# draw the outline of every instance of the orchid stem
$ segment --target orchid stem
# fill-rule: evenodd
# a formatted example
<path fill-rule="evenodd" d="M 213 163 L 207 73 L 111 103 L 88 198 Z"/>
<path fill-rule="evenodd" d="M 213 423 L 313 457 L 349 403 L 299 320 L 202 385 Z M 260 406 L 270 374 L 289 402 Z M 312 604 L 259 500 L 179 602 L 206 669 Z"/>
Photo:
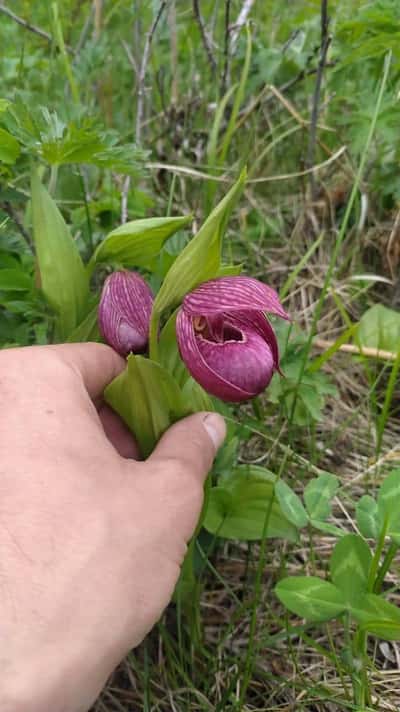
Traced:
<path fill-rule="evenodd" d="M 150 323 L 149 338 L 149 356 L 152 361 L 159 362 L 158 334 L 159 326 L 159 315 L 153 312 Z"/>

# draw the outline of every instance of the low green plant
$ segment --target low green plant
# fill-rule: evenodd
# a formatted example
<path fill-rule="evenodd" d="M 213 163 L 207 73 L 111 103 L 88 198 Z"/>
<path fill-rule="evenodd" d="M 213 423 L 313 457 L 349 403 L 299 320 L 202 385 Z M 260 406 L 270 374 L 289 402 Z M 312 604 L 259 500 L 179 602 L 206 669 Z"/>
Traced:
<path fill-rule="evenodd" d="M 346 644 L 339 656 L 345 671 L 352 677 L 354 700 L 360 710 L 372 703 L 369 681 L 369 670 L 373 667 L 368 652 L 368 635 L 391 641 L 400 640 L 400 612 L 397 606 L 387 600 L 388 591 L 382 591 L 391 564 L 400 546 L 400 512 L 398 504 L 400 489 L 400 469 L 392 471 L 383 481 L 378 491 L 376 499 L 369 495 L 363 495 L 356 504 L 356 520 L 359 533 L 346 533 L 330 526 L 327 531 L 334 536 L 341 535 L 330 556 L 329 573 L 326 578 L 311 575 L 286 577 L 280 580 L 275 589 L 277 597 L 289 611 L 311 623 L 320 623 L 338 619 L 343 625 Z M 285 483 L 278 483 L 276 487 L 279 500 L 286 516 L 292 523 L 303 521 L 305 511 L 300 499 Z M 305 502 L 317 507 L 317 511 L 328 513 L 330 492 L 326 489 L 326 496 L 320 497 L 321 491 L 317 480 L 314 485 L 312 480 L 305 490 Z"/>

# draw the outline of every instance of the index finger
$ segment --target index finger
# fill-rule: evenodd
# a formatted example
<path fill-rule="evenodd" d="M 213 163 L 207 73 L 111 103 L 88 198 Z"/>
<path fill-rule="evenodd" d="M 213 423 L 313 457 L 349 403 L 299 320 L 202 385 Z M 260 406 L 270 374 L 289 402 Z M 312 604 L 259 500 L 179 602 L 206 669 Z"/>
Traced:
<path fill-rule="evenodd" d="M 89 342 L 87 343 L 76 343 L 56 345 L 45 347 L 52 350 L 77 374 L 81 377 L 84 385 L 90 397 L 94 400 L 99 398 L 108 384 L 123 371 L 127 362 L 110 347 L 104 344 Z"/>

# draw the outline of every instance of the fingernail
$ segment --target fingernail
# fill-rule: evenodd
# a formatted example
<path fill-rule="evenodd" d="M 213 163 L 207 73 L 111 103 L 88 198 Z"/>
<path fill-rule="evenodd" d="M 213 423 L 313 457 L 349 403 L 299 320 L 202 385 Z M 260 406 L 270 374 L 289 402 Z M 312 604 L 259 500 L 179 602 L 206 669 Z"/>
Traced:
<path fill-rule="evenodd" d="M 203 422 L 204 427 L 212 440 L 214 444 L 216 450 L 218 450 L 222 444 L 225 438 L 226 434 L 226 426 L 225 421 L 222 416 L 215 413 L 209 413 L 204 417 Z"/>

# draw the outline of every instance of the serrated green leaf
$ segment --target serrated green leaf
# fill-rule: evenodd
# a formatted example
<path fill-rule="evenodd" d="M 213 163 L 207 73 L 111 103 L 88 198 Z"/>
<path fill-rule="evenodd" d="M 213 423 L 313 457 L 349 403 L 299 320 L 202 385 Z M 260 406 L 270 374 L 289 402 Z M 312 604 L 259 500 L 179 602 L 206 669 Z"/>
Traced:
<path fill-rule="evenodd" d="M 130 267 L 134 266 L 138 267 L 149 268 L 168 238 L 191 222 L 192 216 L 185 216 L 181 217 L 169 217 L 141 219 L 129 222 L 113 230 L 97 248 L 88 268 L 92 271 L 96 263 L 118 263 L 123 266 Z"/>
<path fill-rule="evenodd" d="M 0 128 L 0 161 L 7 164 L 11 165 L 15 163 L 17 159 L 20 154 L 20 147 L 18 141 L 9 132 L 4 129 Z"/>
<path fill-rule="evenodd" d="M 371 552 L 365 540 L 356 534 L 348 534 L 340 539 L 335 546 L 330 559 L 330 568 L 332 581 L 342 592 L 347 602 L 357 601 L 361 595 L 367 592 L 367 587 L 372 558 Z"/>
<path fill-rule="evenodd" d="M 295 542 L 297 538 L 297 529 L 284 515 L 274 495 L 274 478 L 266 469 L 264 473 L 262 468 L 252 468 L 238 466 L 231 475 L 223 480 L 223 485 L 211 489 L 208 505 L 203 525 L 209 532 L 224 538 L 246 541 L 262 539 L 267 518 L 268 520 L 266 532 L 268 538 L 280 537 Z"/>
<path fill-rule="evenodd" d="M 351 614 L 358 622 L 362 630 L 366 631 L 385 640 L 400 640 L 400 609 L 376 594 L 369 593 L 352 605 L 350 610 Z"/>
<path fill-rule="evenodd" d="M 282 511 L 289 521 L 293 523 L 296 527 L 301 528 L 305 527 L 310 519 L 299 497 L 283 480 L 278 480 L 275 486 L 275 494 L 281 507 Z"/>
<path fill-rule="evenodd" d="M 201 283 L 216 276 L 220 268 L 222 238 L 230 215 L 237 202 L 244 187 L 247 172 L 243 171 L 238 180 L 223 199 L 212 212 L 197 234 L 189 243 L 175 260 L 167 274 L 154 302 L 153 315 L 160 315 L 164 310 L 175 307 L 179 304 L 185 294 Z"/>
<path fill-rule="evenodd" d="M 323 473 L 316 478 L 311 480 L 305 488 L 304 497 L 306 508 L 311 519 L 320 520 L 325 520 L 331 513 L 331 500 L 334 496 L 339 486 L 339 482 L 337 477 L 328 473 Z"/>
<path fill-rule="evenodd" d="M 66 340 L 86 315 L 89 292 L 89 280 L 77 247 L 63 218 L 55 203 L 34 172 L 32 176 L 32 212 L 34 240 L 38 262 L 42 291 L 57 315 L 57 329 L 56 338 L 61 341 Z"/>
<path fill-rule="evenodd" d="M 356 519 L 358 528 L 365 538 L 378 539 L 381 529 L 382 523 L 379 515 L 377 502 L 371 495 L 364 495 L 359 500 L 356 507 Z"/>
<path fill-rule="evenodd" d="M 322 622 L 335 618 L 345 611 L 346 607 L 346 602 L 341 592 L 334 584 L 314 576 L 297 576 L 295 577 L 288 577 L 280 581 L 275 588 L 275 592 L 280 601 L 293 613 L 307 620 L 315 622 Z"/>
<path fill-rule="evenodd" d="M 172 377 L 163 367 L 147 358 L 131 354 L 127 360 L 127 368 L 106 389 L 104 393 L 105 400 L 118 413 L 137 439 L 143 457 L 147 457 L 153 450 L 158 440 L 168 427 L 178 420 L 194 411 L 190 403 L 185 401 L 181 390 Z"/>

